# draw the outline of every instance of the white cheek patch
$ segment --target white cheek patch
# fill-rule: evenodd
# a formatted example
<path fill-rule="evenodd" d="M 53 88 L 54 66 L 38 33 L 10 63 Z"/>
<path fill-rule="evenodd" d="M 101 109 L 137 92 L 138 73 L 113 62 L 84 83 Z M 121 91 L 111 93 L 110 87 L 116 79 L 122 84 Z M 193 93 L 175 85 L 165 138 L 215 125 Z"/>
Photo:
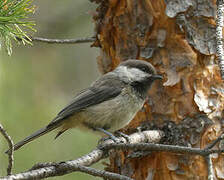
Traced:
<path fill-rule="evenodd" d="M 149 76 L 150 75 L 144 72 L 139 69 L 135 68 L 129 68 L 125 66 L 120 66 L 117 68 L 117 72 L 122 76 L 127 78 L 132 81 L 140 81 L 144 79 L 144 78 Z"/>

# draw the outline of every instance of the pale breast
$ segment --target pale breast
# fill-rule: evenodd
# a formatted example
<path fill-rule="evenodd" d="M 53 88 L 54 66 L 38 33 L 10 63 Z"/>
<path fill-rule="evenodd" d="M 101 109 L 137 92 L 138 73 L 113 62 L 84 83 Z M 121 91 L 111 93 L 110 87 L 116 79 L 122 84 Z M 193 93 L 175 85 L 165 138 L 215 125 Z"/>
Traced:
<path fill-rule="evenodd" d="M 83 124 L 84 124 L 93 128 L 98 127 L 103 128 L 109 131 L 113 132 L 122 128 L 128 124 L 134 117 L 135 115 L 140 109 L 143 105 L 145 101 L 134 95 L 132 91 L 133 89 L 129 87 L 130 88 L 124 88 L 124 89 L 120 95 L 119 95 L 115 98 L 105 102 L 89 107 L 85 110 L 84 111 L 79 113 L 79 115 L 82 120 Z"/>

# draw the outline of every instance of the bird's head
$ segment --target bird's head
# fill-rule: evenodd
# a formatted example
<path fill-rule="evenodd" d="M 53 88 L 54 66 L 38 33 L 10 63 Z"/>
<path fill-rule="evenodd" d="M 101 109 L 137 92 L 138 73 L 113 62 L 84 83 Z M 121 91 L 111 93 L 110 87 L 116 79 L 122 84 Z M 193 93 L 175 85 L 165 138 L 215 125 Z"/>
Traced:
<path fill-rule="evenodd" d="M 157 74 L 157 73 L 154 67 L 148 62 L 140 60 L 129 60 L 122 62 L 114 71 L 118 74 L 122 81 L 129 84 L 138 90 L 139 92 L 146 93 L 149 89 L 154 81 L 160 79 L 161 81 L 162 77 L 162 76 Z"/>

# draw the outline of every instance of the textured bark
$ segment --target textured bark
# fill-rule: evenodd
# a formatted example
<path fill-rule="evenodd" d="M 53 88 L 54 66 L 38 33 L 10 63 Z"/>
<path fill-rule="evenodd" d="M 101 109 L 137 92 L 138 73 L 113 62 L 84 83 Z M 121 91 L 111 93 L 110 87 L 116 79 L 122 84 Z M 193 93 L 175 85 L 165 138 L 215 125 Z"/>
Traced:
<path fill-rule="evenodd" d="M 136 127 L 140 126 L 144 129 L 161 129 L 167 134 L 162 143 L 169 144 L 197 147 L 203 148 L 220 135 L 223 128 L 224 88 L 219 71 L 215 55 L 215 1 L 211 0 L 99 0 L 92 0 L 98 4 L 97 13 L 94 17 L 96 27 L 97 41 L 92 45 L 100 47 L 101 53 L 98 59 L 99 70 L 103 73 L 107 72 L 113 69 L 122 61 L 129 59 L 139 59 L 151 62 L 156 68 L 159 74 L 162 74 L 165 78 L 163 82 L 156 82 L 151 91 L 149 97 L 142 110 L 137 114 L 135 118 L 124 130 L 125 133 L 136 131 Z M 110 158 L 110 164 L 106 169 L 126 175 L 138 180 L 149 179 L 164 179 L 168 180 L 179 179 L 207 179 L 207 166 L 205 160 L 199 156 L 189 156 L 164 152 L 155 152 L 141 158 L 130 158 L 126 157 L 132 152 L 120 152 L 111 153 Z M 212 159 L 214 164 L 214 171 L 217 178 L 224 179 L 224 159 L 222 155 L 214 155 Z M 215 148 L 221 148 L 223 141 Z"/>

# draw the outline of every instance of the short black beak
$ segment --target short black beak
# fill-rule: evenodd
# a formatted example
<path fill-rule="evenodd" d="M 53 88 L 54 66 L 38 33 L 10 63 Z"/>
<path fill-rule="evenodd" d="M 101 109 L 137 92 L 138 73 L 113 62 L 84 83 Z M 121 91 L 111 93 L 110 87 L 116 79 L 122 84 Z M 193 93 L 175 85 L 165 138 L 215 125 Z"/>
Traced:
<path fill-rule="evenodd" d="M 151 76 L 153 77 L 152 78 L 155 80 L 159 79 L 162 80 L 163 78 L 161 75 L 155 74 Z"/>

